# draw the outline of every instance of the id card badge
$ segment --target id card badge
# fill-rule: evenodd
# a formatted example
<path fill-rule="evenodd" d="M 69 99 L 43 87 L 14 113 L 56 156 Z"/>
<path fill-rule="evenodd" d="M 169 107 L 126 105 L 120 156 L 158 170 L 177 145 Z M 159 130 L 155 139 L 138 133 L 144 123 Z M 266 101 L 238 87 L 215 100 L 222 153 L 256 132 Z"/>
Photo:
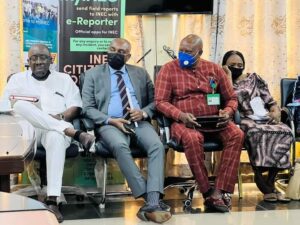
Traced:
<path fill-rule="evenodd" d="M 210 105 L 220 105 L 220 94 L 216 93 L 217 94 L 207 94 L 207 104 Z"/>

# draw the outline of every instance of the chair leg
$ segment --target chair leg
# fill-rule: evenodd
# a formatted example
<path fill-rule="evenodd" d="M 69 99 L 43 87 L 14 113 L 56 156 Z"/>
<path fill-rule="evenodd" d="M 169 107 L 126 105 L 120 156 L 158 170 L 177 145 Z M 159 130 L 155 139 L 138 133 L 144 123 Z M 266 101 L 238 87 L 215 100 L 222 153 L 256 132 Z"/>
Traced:
<path fill-rule="evenodd" d="M 242 182 L 241 170 L 239 166 L 238 173 L 238 193 L 239 199 L 242 199 L 243 197 Z"/>
<path fill-rule="evenodd" d="M 184 212 L 189 213 L 200 213 L 201 211 L 201 209 L 199 208 L 193 208 L 192 205 L 193 198 L 193 194 L 196 188 L 196 182 L 189 190 L 187 194 L 187 198 L 183 201 L 184 205 L 183 208 Z"/>
<path fill-rule="evenodd" d="M 295 165 L 296 161 L 295 163 L 296 159 L 296 143 L 298 142 L 294 141 L 292 145 L 292 152 L 293 150 L 292 155 L 292 166 L 296 166 Z"/>
<path fill-rule="evenodd" d="M 41 182 L 41 187 L 46 186 L 47 184 L 47 178 L 46 163 L 46 159 L 41 159 L 40 162 L 40 168 L 39 170 Z"/>
<path fill-rule="evenodd" d="M 214 175 L 216 171 L 215 172 L 217 161 L 216 163 L 215 154 L 214 152 L 211 152 L 211 171 L 212 175 Z"/>
<path fill-rule="evenodd" d="M 99 205 L 100 208 L 103 209 L 105 208 L 106 195 L 106 191 L 107 175 L 107 164 L 108 162 L 106 158 L 103 161 L 104 165 L 103 166 L 104 170 L 103 168 L 103 182 L 102 193 L 102 197 L 101 201 Z"/>

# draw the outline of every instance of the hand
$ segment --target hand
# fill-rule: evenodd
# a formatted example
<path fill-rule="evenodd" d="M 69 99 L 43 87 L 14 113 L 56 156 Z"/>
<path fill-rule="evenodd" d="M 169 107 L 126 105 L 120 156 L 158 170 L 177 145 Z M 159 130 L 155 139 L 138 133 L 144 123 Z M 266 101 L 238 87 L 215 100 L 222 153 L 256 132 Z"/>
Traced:
<path fill-rule="evenodd" d="M 281 112 L 280 108 L 276 105 L 274 106 L 272 106 L 269 113 L 267 114 L 270 118 L 270 122 L 269 120 L 268 123 L 273 123 L 271 122 L 279 123 L 281 120 Z"/>
<path fill-rule="evenodd" d="M 192 128 L 196 126 L 197 127 L 201 127 L 201 125 L 196 122 L 196 119 L 194 115 L 190 113 L 181 113 L 179 117 L 179 120 L 185 124 L 186 126 L 187 127 Z"/>
<path fill-rule="evenodd" d="M 228 124 L 230 117 L 229 113 L 225 110 L 220 109 L 219 112 L 219 116 L 223 118 L 219 120 L 221 121 L 217 123 L 216 127 L 224 127 Z"/>
<path fill-rule="evenodd" d="M 223 68 L 223 69 L 225 73 L 226 73 L 229 80 L 232 85 L 233 83 L 232 74 L 228 67 L 228 66 L 225 65 L 221 67 Z"/>
<path fill-rule="evenodd" d="M 143 116 L 143 111 L 141 110 L 136 109 L 132 109 L 128 107 L 127 106 L 127 110 L 130 114 L 130 117 L 131 121 L 136 122 L 140 121 L 144 119 Z"/>
<path fill-rule="evenodd" d="M 130 121 L 126 120 L 122 118 L 111 118 L 108 120 L 108 124 L 115 126 L 117 128 L 123 132 L 127 134 L 130 134 L 130 132 L 129 132 L 125 129 L 124 124 L 130 124 Z"/>
<path fill-rule="evenodd" d="M 56 114 L 56 115 L 49 114 L 50 116 L 58 120 L 61 120 L 61 118 L 60 114 Z"/>
<path fill-rule="evenodd" d="M 223 65 L 222 67 L 224 71 L 228 76 L 230 78 L 232 78 L 232 74 L 227 65 Z"/>

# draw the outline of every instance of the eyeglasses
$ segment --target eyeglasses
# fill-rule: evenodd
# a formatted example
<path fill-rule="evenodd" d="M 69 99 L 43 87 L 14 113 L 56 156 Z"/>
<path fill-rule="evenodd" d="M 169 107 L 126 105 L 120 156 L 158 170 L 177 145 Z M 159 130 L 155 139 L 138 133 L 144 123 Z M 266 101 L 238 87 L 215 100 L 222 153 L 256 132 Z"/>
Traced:
<path fill-rule="evenodd" d="M 32 62 L 37 62 L 38 60 L 38 58 L 41 62 L 45 62 L 50 59 L 51 59 L 51 57 L 47 55 L 33 55 L 28 59 Z"/>

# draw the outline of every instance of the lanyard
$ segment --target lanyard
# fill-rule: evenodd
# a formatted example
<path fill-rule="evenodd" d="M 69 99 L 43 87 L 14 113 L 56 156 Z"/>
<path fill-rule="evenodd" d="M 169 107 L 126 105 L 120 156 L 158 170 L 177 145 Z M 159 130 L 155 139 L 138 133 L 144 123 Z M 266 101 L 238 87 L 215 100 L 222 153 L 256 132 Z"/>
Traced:
<path fill-rule="evenodd" d="M 217 86 L 216 82 L 212 76 L 209 81 L 210 86 L 212 89 L 212 94 L 216 93 L 215 92 L 215 90 Z"/>

